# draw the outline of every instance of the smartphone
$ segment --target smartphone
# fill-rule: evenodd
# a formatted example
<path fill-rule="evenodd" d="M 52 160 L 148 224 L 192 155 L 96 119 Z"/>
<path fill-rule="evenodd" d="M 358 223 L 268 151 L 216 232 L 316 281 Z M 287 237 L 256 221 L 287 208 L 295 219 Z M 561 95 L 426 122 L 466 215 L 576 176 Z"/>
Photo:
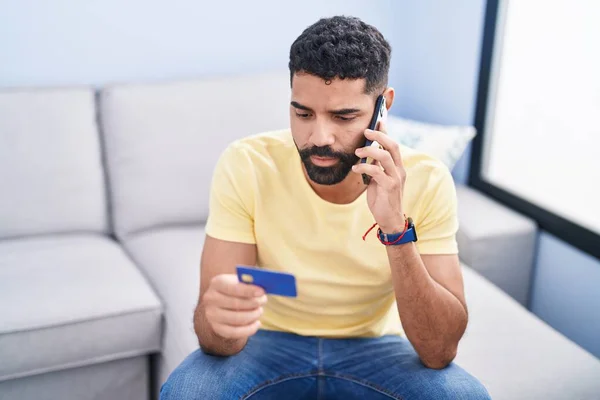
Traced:
<path fill-rule="evenodd" d="M 373 130 L 377 130 L 380 121 L 385 119 L 387 115 L 387 110 L 385 98 L 383 95 L 377 97 L 376 101 L 373 115 L 369 124 L 368 129 Z M 371 177 L 363 172 L 362 176 L 363 182 L 366 186 L 371 182 Z M 379 146 L 378 142 L 366 139 L 364 147 L 373 146 Z M 361 158 L 361 163 L 372 163 L 373 159 L 369 157 Z"/>

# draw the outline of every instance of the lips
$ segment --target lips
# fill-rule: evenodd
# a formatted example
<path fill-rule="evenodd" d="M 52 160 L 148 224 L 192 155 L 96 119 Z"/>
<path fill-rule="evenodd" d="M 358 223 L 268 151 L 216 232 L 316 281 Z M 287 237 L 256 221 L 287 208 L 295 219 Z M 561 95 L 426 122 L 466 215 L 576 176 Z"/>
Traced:
<path fill-rule="evenodd" d="M 311 156 L 310 158 L 313 164 L 319 166 L 323 166 L 323 167 L 335 165 L 339 160 L 338 158 L 332 157 L 327 157 Z"/>

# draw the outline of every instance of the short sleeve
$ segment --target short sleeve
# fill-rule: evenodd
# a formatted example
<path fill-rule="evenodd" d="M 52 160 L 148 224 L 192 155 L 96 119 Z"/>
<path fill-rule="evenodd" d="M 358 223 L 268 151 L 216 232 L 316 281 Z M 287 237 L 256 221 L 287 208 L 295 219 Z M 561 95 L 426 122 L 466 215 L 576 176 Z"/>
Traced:
<path fill-rule="evenodd" d="M 418 240 L 416 244 L 420 254 L 458 254 L 458 249 L 456 235 L 458 228 L 457 203 L 456 190 L 452 176 L 449 170 L 444 166 L 439 166 L 432 171 L 427 188 L 421 199 L 420 221 L 415 221 Z"/>
<path fill-rule="evenodd" d="M 207 234 L 214 238 L 228 241 L 252 244 L 256 243 L 254 232 L 254 211 L 255 185 L 254 170 L 248 154 L 243 147 L 236 142 L 226 148 L 219 158 L 214 170 L 211 185 L 209 201 L 209 213 L 205 229 Z"/>

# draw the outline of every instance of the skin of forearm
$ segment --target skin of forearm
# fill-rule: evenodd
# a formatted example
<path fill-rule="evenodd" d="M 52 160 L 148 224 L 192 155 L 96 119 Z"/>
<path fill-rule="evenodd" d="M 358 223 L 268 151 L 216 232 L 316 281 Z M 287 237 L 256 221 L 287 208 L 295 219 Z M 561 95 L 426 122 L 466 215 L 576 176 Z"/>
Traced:
<path fill-rule="evenodd" d="M 444 368 L 455 358 L 459 341 L 466 329 L 468 316 L 466 307 L 449 291 L 434 280 L 429 274 L 413 242 L 398 246 L 388 246 L 387 250 L 392 272 L 392 277 L 396 300 L 404 331 L 424 364 L 428 367 L 436 369 Z"/>

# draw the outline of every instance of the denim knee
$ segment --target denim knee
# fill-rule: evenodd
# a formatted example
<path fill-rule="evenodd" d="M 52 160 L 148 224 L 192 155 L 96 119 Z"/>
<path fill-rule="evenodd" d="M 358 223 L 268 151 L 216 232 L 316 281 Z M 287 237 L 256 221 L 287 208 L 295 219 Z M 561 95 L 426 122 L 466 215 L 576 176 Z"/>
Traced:
<path fill-rule="evenodd" d="M 435 380 L 428 386 L 429 390 L 426 397 L 428 399 L 444 399 L 467 400 L 492 400 L 487 390 L 480 381 L 466 372 L 462 372 L 454 375 L 451 379 L 443 379 Z"/>
<path fill-rule="evenodd" d="M 203 394 L 199 393 L 200 388 L 194 387 L 193 382 L 199 380 L 196 371 L 192 368 L 186 368 L 182 366 L 178 366 L 170 375 L 166 381 L 162 386 L 160 390 L 160 400 L 190 399 L 199 398 L 210 398 Z"/>
<path fill-rule="evenodd" d="M 215 369 L 210 367 L 204 360 L 206 357 L 199 349 L 186 358 L 170 375 L 167 380 L 162 386 L 160 392 L 160 400 L 165 400 L 184 399 L 188 400 L 199 399 L 210 399 L 217 398 L 219 385 L 218 378 L 215 373 Z"/>

